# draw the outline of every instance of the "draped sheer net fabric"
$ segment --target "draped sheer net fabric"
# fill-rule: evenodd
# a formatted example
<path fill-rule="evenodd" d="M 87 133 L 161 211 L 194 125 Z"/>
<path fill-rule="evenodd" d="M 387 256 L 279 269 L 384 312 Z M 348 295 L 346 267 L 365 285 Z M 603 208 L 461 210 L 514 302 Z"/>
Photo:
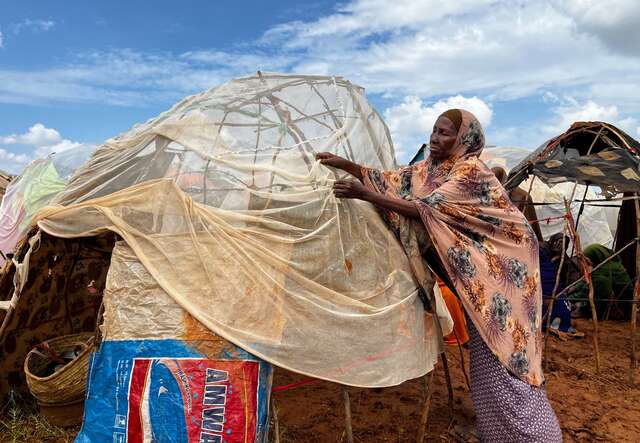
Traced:
<path fill-rule="evenodd" d="M 390 386 L 431 371 L 440 348 L 433 315 L 424 311 L 409 264 L 400 245 L 371 204 L 354 200 L 337 200 L 330 191 L 338 172 L 320 165 L 314 158 L 315 152 L 330 151 L 361 164 L 378 169 L 396 168 L 392 144 L 385 123 L 365 99 L 363 89 L 337 77 L 262 74 L 238 79 L 181 101 L 167 112 L 106 142 L 74 176 L 52 205 L 38 213 L 40 229 L 60 237 L 86 236 L 109 230 L 117 232 L 164 291 L 207 328 L 275 365 L 316 377 L 357 386 Z M 452 329 L 452 321 L 436 286 L 434 304 L 445 334 Z"/>

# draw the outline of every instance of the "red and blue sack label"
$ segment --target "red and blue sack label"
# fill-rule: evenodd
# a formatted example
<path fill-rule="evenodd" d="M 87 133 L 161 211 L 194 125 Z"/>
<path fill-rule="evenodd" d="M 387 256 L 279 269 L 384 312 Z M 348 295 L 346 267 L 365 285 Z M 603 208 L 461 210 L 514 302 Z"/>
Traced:
<path fill-rule="evenodd" d="M 94 354 L 91 365 L 83 426 L 75 442 L 144 443 L 241 443 L 266 442 L 268 431 L 268 404 L 271 385 L 271 366 L 241 350 L 234 352 L 233 358 L 209 358 L 200 355 L 184 342 L 177 340 L 127 341 L 104 342 L 99 352 Z"/>

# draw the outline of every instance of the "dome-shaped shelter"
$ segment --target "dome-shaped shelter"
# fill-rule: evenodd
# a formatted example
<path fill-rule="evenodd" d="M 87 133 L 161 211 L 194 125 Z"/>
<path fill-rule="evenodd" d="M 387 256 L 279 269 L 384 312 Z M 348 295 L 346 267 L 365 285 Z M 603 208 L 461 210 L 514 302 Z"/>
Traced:
<path fill-rule="evenodd" d="M 576 122 L 564 133 L 546 142 L 524 159 L 510 171 L 506 186 L 511 189 L 517 186 L 530 175 L 535 175 L 550 185 L 567 181 L 597 186 L 611 193 L 640 192 L 640 143 L 621 130 L 609 123 L 597 122 Z"/>
<path fill-rule="evenodd" d="M 11 336 L 11 361 L 15 361 L 25 325 L 32 325 L 27 342 L 33 343 L 56 334 L 78 332 L 92 323 L 104 292 L 105 319 L 102 328 L 106 341 L 120 342 L 177 339 L 190 342 L 195 324 L 274 364 L 320 378 L 361 386 L 389 386 L 431 371 L 439 349 L 434 316 L 425 312 L 406 258 L 400 246 L 371 205 L 358 201 L 338 201 L 330 190 L 337 173 L 315 162 L 315 152 L 330 151 L 367 166 L 388 169 L 396 167 L 394 153 L 386 125 L 366 100 L 363 89 L 339 77 L 257 73 L 185 99 L 165 113 L 103 144 L 70 180 L 51 206 L 37 213 L 38 232 L 16 252 L 16 286 L 9 294 L 10 308 L 0 331 L 0 353 Z M 41 305 L 54 302 L 74 308 L 55 319 Z M 436 304 L 445 332 L 451 328 L 451 320 L 436 290 Z M 53 282 L 33 281 L 50 273 Z M 40 316 L 28 315 L 26 305 Z M 63 278 L 71 278 L 71 285 L 63 285 Z"/>

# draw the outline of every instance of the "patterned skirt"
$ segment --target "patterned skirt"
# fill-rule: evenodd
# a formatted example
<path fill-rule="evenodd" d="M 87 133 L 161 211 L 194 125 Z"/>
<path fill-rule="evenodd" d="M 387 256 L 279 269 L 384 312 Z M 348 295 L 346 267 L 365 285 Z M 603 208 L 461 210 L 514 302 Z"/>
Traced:
<path fill-rule="evenodd" d="M 562 435 L 557 418 L 548 400 L 544 389 L 532 386 L 510 374 L 494 355 L 482 339 L 472 322 L 468 323 L 470 339 L 470 363 L 471 393 L 477 419 L 476 426 L 482 442 L 540 442 L 549 443 L 562 442 Z"/>

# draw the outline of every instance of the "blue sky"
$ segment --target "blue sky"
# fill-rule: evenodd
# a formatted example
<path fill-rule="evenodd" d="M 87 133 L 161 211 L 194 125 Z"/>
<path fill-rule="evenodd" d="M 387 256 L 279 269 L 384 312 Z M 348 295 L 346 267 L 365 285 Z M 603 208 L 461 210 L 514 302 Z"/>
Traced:
<path fill-rule="evenodd" d="M 486 128 L 488 143 L 532 148 L 565 129 L 572 121 L 595 119 L 614 122 L 635 137 L 640 137 L 640 34 L 636 29 L 640 20 L 640 3 L 636 0 L 505 0 L 411 1 L 361 0 L 341 2 L 189 1 L 180 3 L 165 1 L 26 1 L 0 2 L 0 169 L 18 173 L 32 159 L 83 144 L 96 144 L 158 114 L 183 97 L 257 70 L 341 75 L 364 87 L 370 100 L 383 115 L 391 129 L 400 160 L 406 160 L 426 138 L 437 114 L 450 106 L 463 106 L 475 112 Z"/>

